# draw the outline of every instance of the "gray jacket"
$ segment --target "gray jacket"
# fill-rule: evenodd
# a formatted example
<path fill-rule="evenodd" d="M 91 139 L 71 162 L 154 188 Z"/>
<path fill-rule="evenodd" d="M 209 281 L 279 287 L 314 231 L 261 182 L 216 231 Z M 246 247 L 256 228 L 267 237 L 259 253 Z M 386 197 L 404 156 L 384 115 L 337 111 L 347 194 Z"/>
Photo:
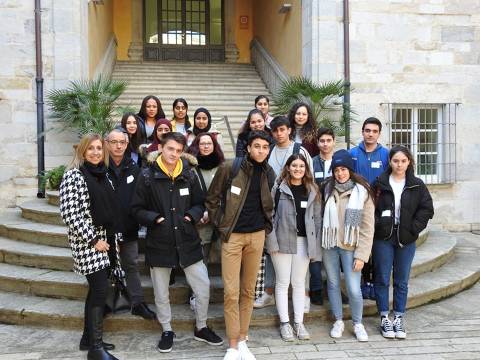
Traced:
<path fill-rule="evenodd" d="M 297 230 L 295 202 L 290 188 L 286 182 L 284 180 L 279 186 L 276 182 L 272 190 L 272 196 L 274 200 L 277 187 L 280 194 L 278 204 L 273 217 L 273 231 L 267 236 L 266 243 L 268 253 L 278 252 L 288 254 L 296 254 L 297 250 Z M 316 200 L 317 191 L 312 188 L 309 193 L 305 215 L 306 223 L 305 221 L 307 239 L 308 255 L 310 259 L 321 260 L 321 231 L 322 227 L 321 210 L 321 201 Z"/>

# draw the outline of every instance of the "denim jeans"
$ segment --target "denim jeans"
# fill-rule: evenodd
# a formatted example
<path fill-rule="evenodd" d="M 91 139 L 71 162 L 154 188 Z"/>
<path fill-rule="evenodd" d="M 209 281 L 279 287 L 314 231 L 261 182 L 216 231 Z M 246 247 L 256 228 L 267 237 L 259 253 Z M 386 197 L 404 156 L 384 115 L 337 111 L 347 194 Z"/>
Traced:
<path fill-rule="evenodd" d="M 310 278 L 309 285 L 310 291 L 322 291 L 323 289 L 323 284 L 321 270 L 322 266 L 322 262 L 320 261 L 312 261 L 309 265 Z"/>
<path fill-rule="evenodd" d="M 360 284 L 361 280 L 361 272 L 353 272 L 354 251 L 345 250 L 338 247 L 329 249 L 323 249 L 323 261 L 327 276 L 327 282 L 328 296 L 332 312 L 336 320 L 342 320 L 343 314 L 341 292 L 341 273 L 340 264 L 342 265 L 352 318 L 354 324 L 362 323 L 363 305 L 363 301 Z"/>
<path fill-rule="evenodd" d="M 269 288 L 273 289 L 275 285 L 275 270 L 270 254 L 266 253 L 265 264 L 265 277 L 264 288 Z"/>
<path fill-rule="evenodd" d="M 380 314 L 385 316 L 389 311 L 389 293 L 390 277 L 393 269 L 393 310 L 396 315 L 403 315 L 405 312 L 408 294 L 408 283 L 412 262 L 415 254 L 416 244 L 412 243 L 401 247 L 399 246 L 395 235 L 389 240 L 375 240 L 373 244 L 372 252 L 374 267 L 374 286 L 375 290 L 377 307 Z"/>

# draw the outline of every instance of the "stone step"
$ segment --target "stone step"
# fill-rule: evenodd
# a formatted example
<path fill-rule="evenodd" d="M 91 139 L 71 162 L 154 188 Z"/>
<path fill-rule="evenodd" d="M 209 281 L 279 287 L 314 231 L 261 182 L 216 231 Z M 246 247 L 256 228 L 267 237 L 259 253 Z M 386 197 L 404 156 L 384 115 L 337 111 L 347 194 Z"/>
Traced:
<path fill-rule="evenodd" d="M 26 219 L 32 220 L 37 222 L 42 223 L 57 225 L 64 225 L 64 223 L 60 216 L 60 211 L 58 207 L 50 204 L 47 202 L 37 199 L 23 203 L 19 206 L 22 212 L 22 217 Z"/>
<path fill-rule="evenodd" d="M 85 298 L 87 293 L 88 287 L 85 277 L 69 271 L 60 271 L 27 267 L 0 263 L 0 291 L 14 292 L 39 296 L 54 298 L 61 298 L 77 300 L 81 300 Z M 176 275 L 174 284 L 170 286 L 170 302 L 173 304 L 184 304 L 188 301 L 191 291 L 185 277 Z M 223 284 L 220 276 L 210 276 L 211 287 L 210 291 L 212 303 L 216 303 L 223 302 Z M 148 275 L 140 276 L 146 303 L 154 303 L 153 289 L 151 279 Z"/>
<path fill-rule="evenodd" d="M 52 205 L 59 206 L 59 191 L 48 190 L 46 193 L 47 202 Z"/>
<path fill-rule="evenodd" d="M 79 329 L 83 328 L 83 312 L 84 302 L 79 300 L 54 299 L 37 296 L 1 291 L 0 296 L 0 321 L 8 324 L 39 325 L 45 327 L 70 328 Z M 423 274 L 411 280 L 409 286 L 409 295 L 407 307 L 412 308 L 451 296 L 471 286 L 480 279 L 479 249 L 476 247 L 467 252 L 459 251 L 452 261 L 433 272 Z M 145 330 L 159 330 L 159 324 L 154 321 L 147 321 L 124 312 L 124 314 L 109 315 L 105 320 L 105 327 L 106 331 Z M 172 309 L 173 327 L 177 330 L 191 330 L 194 324 L 194 314 L 187 305 L 173 304 Z M 251 326 L 275 326 L 278 322 L 275 306 L 253 311 Z M 224 327 L 223 304 L 212 304 L 209 308 L 209 324 L 215 328 Z M 318 306 L 312 305 L 310 313 L 305 315 L 305 322 L 322 320 L 326 321 L 331 317 L 327 306 Z M 376 315 L 376 307 L 374 301 L 365 301 L 364 308 L 364 315 Z M 346 319 L 350 316 L 348 306 L 344 305 Z"/>

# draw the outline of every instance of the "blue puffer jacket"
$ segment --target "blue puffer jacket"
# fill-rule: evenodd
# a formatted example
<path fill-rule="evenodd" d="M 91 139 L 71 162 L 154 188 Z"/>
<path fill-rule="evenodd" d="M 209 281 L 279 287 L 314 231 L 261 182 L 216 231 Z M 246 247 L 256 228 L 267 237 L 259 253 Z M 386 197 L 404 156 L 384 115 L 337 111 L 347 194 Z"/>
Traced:
<path fill-rule="evenodd" d="M 378 143 L 376 148 L 373 152 L 367 153 L 367 152 L 363 141 L 358 146 L 351 149 L 350 153 L 353 159 L 355 172 L 364 177 L 372 186 L 376 179 L 376 178 L 382 174 L 388 167 L 388 158 L 389 150 Z"/>

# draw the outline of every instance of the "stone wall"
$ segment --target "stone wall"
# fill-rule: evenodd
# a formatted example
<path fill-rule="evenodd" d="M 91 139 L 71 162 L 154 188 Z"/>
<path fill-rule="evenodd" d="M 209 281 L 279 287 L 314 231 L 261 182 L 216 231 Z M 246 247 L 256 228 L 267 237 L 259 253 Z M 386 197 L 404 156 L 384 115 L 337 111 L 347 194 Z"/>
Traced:
<path fill-rule="evenodd" d="M 5 128 L 0 133 L 0 196 L 2 200 L 0 207 L 12 207 L 28 198 L 36 196 L 37 154 L 36 137 L 35 36 L 34 1 L 5 0 L 0 2 L 0 85 L 0 122 Z M 60 1 L 56 0 L 44 0 L 42 4 L 42 26 L 43 72 L 45 83 L 45 95 L 53 88 L 65 87 L 69 80 L 88 77 L 87 1 L 79 0 Z M 45 148 L 47 169 L 61 164 L 65 164 L 71 159 L 72 143 L 76 139 L 70 134 L 52 131 L 59 125 L 48 119 L 48 111 L 45 107 L 47 130 Z"/>
<path fill-rule="evenodd" d="M 453 229 L 464 229 L 477 228 L 480 224 L 480 142 L 478 136 L 471 136 L 479 133 L 480 95 L 480 0 L 412 0 L 390 1 L 351 0 L 350 34 L 352 95 L 351 100 L 360 120 L 373 115 L 385 122 L 387 113 L 381 103 L 461 103 L 457 110 L 457 181 L 452 185 L 431 185 L 436 208 L 435 223 L 443 224 Z M 342 1 L 338 0 L 306 1 L 303 6 L 310 9 L 303 26 L 303 34 L 312 33 L 311 39 L 304 39 L 304 48 L 310 46 L 311 54 L 304 51 L 304 73 L 320 81 L 324 80 L 339 79 L 343 77 L 343 48 Z M 353 125 L 352 138 L 359 139 L 361 121 Z M 385 136 L 381 142 L 388 142 Z"/>

